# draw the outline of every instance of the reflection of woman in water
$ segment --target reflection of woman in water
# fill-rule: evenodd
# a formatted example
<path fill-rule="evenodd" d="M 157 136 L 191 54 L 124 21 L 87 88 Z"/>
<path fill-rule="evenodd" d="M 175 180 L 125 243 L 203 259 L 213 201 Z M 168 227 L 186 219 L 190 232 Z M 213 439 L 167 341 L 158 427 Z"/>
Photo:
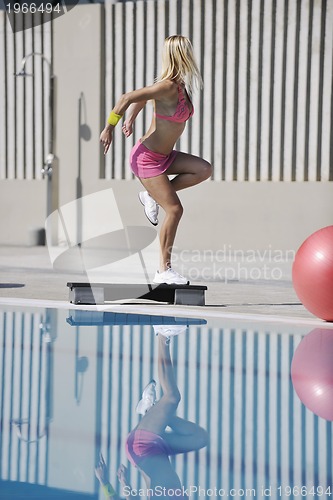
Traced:
<path fill-rule="evenodd" d="M 207 445 L 207 432 L 196 424 L 176 416 L 176 411 L 181 397 L 176 383 L 170 354 L 169 339 L 162 330 L 165 326 L 154 329 L 158 332 L 158 367 L 159 379 L 163 392 L 162 398 L 155 403 L 154 398 L 155 382 L 153 381 L 147 386 L 143 394 L 143 398 L 138 405 L 139 411 L 145 413 L 138 425 L 129 434 L 126 441 L 126 452 L 130 461 L 141 473 L 145 481 L 147 490 L 159 493 L 159 498 L 186 498 L 183 494 L 183 489 L 179 478 L 171 464 L 169 457 L 173 455 L 195 451 Z M 107 496 L 117 498 L 112 488 L 108 496 L 107 491 L 107 480 L 104 473 L 106 469 L 103 459 L 96 470 L 96 474 L 102 485 Z M 118 477 L 122 485 L 127 498 L 131 498 L 131 489 L 127 481 L 127 468 L 122 465 L 118 471 Z"/>

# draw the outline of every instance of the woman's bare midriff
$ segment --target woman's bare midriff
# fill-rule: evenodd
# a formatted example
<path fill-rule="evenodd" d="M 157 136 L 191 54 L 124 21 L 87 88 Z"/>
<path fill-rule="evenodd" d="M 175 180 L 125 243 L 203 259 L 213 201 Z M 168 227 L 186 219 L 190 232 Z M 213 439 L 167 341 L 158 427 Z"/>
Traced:
<path fill-rule="evenodd" d="M 179 138 L 184 130 L 185 126 L 185 123 L 177 123 L 160 120 L 153 117 L 153 119 L 150 127 L 146 134 L 142 137 L 141 142 L 150 150 L 154 152 L 167 155 L 170 154 Z"/>

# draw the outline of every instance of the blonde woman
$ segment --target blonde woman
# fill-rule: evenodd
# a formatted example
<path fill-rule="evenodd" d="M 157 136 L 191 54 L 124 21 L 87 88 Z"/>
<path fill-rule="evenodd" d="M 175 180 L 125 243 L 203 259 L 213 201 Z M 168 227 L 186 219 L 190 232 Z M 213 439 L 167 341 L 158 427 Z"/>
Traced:
<path fill-rule="evenodd" d="M 127 109 L 131 106 L 127 117 L 123 125 L 123 132 L 127 138 L 132 134 L 134 121 L 149 99 L 154 101 L 154 115 L 149 129 L 133 148 L 131 154 L 131 169 L 147 191 L 139 192 L 139 198 L 144 207 L 145 214 L 153 225 L 158 225 L 158 211 L 160 206 L 165 210 L 165 216 L 160 232 L 160 266 L 154 277 L 154 283 L 178 284 L 189 284 L 188 280 L 173 269 L 171 263 L 172 250 L 179 222 L 182 216 L 183 210 L 177 191 L 193 186 L 209 178 L 212 172 L 212 167 L 208 162 L 198 157 L 174 150 L 175 144 L 185 129 L 186 121 L 195 113 L 191 99 L 194 82 L 201 88 L 203 82 L 194 57 L 192 44 L 188 38 L 178 35 L 166 37 L 163 50 L 161 76 L 155 84 L 122 95 L 111 112 L 106 126 L 99 137 L 104 147 L 104 155 L 108 152 L 113 136 L 113 130 Z M 171 181 L 169 175 L 175 176 Z"/>

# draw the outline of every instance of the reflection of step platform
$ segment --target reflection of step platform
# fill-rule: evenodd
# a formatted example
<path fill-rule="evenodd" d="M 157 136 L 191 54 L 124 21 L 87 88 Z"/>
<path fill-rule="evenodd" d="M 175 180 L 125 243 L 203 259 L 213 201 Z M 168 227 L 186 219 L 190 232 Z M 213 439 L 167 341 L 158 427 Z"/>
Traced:
<path fill-rule="evenodd" d="M 105 326 L 130 325 L 145 325 L 158 326 L 156 325 L 176 326 L 187 325 L 185 326 L 196 325 L 204 325 L 208 323 L 205 319 L 168 316 L 148 315 L 128 313 L 121 313 L 105 311 L 75 309 L 70 311 L 69 312 L 69 316 L 66 321 L 72 326 L 97 326 L 101 325 Z"/>
<path fill-rule="evenodd" d="M 201 306 L 205 305 L 205 296 L 206 286 L 192 285 L 141 284 L 115 284 L 68 282 L 69 292 L 69 301 L 74 304 L 104 304 L 105 302 L 128 299 L 145 299 L 182 305 L 192 305 Z"/>

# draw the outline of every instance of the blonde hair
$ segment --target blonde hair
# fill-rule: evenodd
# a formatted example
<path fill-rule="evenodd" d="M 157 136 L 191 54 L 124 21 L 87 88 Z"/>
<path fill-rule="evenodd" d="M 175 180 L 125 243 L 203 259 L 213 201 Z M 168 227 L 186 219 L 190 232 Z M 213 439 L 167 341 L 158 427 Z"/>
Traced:
<path fill-rule="evenodd" d="M 184 83 L 189 94 L 192 95 L 193 91 L 193 82 L 197 88 L 203 88 L 203 81 L 199 69 L 195 60 L 192 43 L 187 37 L 179 35 L 172 35 L 165 39 L 162 57 L 162 72 L 159 81 L 168 79 L 173 80 L 178 83 Z"/>

